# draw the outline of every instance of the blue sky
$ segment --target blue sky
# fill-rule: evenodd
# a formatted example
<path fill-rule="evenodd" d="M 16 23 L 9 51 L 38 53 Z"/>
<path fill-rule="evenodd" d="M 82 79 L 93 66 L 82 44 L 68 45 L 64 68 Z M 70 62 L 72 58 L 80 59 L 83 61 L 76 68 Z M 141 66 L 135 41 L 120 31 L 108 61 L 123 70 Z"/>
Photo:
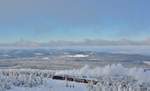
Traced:
<path fill-rule="evenodd" d="M 149 13 L 150 5 L 150 0 L 1 0 L 0 3 L 0 43 L 10 43 L 15 42 L 21 39 L 28 40 L 26 41 L 47 42 L 53 40 L 61 40 L 78 41 L 86 39 L 94 39 L 117 40 L 121 39 L 138 40 L 150 39 L 150 11 Z"/>

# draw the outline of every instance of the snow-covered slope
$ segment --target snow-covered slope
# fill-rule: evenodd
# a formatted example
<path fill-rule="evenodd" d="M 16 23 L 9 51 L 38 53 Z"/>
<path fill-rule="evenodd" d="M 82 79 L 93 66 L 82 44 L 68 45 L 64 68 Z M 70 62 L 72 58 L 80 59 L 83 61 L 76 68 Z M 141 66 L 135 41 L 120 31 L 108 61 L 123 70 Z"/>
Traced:
<path fill-rule="evenodd" d="M 99 67 L 91 68 L 87 65 L 80 69 L 68 70 L 57 71 L 56 74 L 64 74 L 76 76 L 81 76 L 94 77 L 96 78 L 104 76 L 108 77 L 108 76 L 112 77 L 110 76 L 130 76 L 136 79 L 141 82 L 150 82 L 150 71 L 147 71 L 145 72 L 144 68 L 137 68 L 135 67 L 131 68 L 127 68 L 120 64 L 114 64 L 112 65 L 107 65 L 103 67 Z"/>
<path fill-rule="evenodd" d="M 36 87 L 28 88 L 30 87 L 14 87 L 13 89 L 7 90 L 10 91 L 87 91 L 86 85 L 84 84 L 77 83 L 71 82 L 62 81 L 50 80 L 51 79 L 47 80 L 47 81 L 44 85 Z M 67 85 L 68 83 L 68 87 Z"/>
<path fill-rule="evenodd" d="M 37 70 L 31 69 L 33 70 L 27 69 L 5 69 L 0 70 L 0 91 L 116 91 L 116 89 L 121 89 L 118 91 L 150 91 L 149 88 L 150 90 L 150 71 L 146 71 L 142 68 L 126 68 L 121 65 L 122 64 L 119 64 L 115 65 L 109 65 L 102 67 L 90 68 L 92 67 L 86 66 L 80 69 L 68 70 L 57 71 L 45 70 Z M 73 77 L 71 78 L 80 80 L 83 79 L 88 81 L 88 83 L 86 83 L 76 82 L 76 80 L 70 81 L 66 79 L 67 76 Z M 55 76 L 65 76 L 65 78 L 64 80 L 58 79 L 51 79 Z M 95 84 L 92 82 L 96 81 L 97 83 Z M 145 89 L 147 90 L 139 90 L 141 89 Z M 102 90 L 97 90 L 99 89 L 104 89 Z"/>

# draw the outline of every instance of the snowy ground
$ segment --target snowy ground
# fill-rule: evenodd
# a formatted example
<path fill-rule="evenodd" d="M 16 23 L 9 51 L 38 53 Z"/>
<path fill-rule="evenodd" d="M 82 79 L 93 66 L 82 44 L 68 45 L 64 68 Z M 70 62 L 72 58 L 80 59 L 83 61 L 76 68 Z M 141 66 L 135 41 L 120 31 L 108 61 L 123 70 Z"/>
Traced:
<path fill-rule="evenodd" d="M 116 91 L 116 90 L 117 89 L 121 89 L 117 91 L 150 91 L 150 71 L 146 71 L 142 68 L 126 68 L 120 64 L 116 64 L 118 65 L 106 65 L 105 67 L 101 67 L 91 68 L 88 66 L 86 66 L 80 69 L 56 71 L 55 72 L 51 70 L 40 70 L 14 69 L 5 69 L 0 70 L 0 91 Z M 71 82 L 64 80 L 55 80 L 51 78 L 53 77 L 48 77 L 52 74 L 58 76 L 63 76 L 67 75 L 72 77 L 82 79 L 91 80 L 91 82 L 86 83 L 88 84 L 83 83 L 79 83 L 75 82 L 75 80 L 72 82 Z M 92 81 L 92 80 L 97 81 L 97 84 L 93 84 Z M 47 73 L 47 76 L 45 76 L 45 73 Z M 146 89 L 144 90 L 139 90 L 141 89 Z M 99 90 L 99 89 L 103 89 L 104 90 Z"/>
<path fill-rule="evenodd" d="M 25 87 L 27 88 L 23 87 L 15 87 L 7 91 L 87 91 L 86 85 L 84 84 L 77 83 L 71 82 L 61 81 L 51 80 L 49 79 L 46 84 L 43 85 L 38 87 L 31 87 L 33 88 Z M 65 85 L 68 84 L 68 87 Z"/>

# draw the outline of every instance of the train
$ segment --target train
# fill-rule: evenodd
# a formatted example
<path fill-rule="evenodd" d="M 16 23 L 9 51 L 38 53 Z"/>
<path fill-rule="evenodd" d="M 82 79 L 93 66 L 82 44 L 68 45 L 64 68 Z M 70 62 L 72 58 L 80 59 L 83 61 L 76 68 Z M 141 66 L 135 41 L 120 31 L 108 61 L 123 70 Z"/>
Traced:
<path fill-rule="evenodd" d="M 87 84 L 92 82 L 95 86 L 98 82 L 99 81 L 93 80 L 82 78 L 78 78 L 73 76 L 65 75 L 55 75 L 51 78 L 54 80 L 64 80 L 74 82 L 80 83 L 84 83 Z"/>

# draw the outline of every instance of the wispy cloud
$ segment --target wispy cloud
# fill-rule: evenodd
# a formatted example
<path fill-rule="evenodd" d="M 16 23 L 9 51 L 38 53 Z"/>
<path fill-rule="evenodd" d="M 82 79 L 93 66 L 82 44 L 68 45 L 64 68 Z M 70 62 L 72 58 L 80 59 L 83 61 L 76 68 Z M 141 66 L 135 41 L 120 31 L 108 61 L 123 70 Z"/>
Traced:
<path fill-rule="evenodd" d="M 59 46 L 57 47 L 70 46 L 150 46 L 150 39 L 147 39 L 139 41 L 129 40 L 125 39 L 117 40 L 103 40 L 97 39 L 93 40 L 89 39 L 84 39 L 86 40 L 78 41 L 70 41 L 62 40 L 54 41 L 50 41 L 46 43 L 42 43 L 30 41 L 26 41 L 24 40 L 18 41 L 14 43 L 8 44 L 0 44 L 0 46 L 7 46 L 22 47 L 54 47 Z"/>

